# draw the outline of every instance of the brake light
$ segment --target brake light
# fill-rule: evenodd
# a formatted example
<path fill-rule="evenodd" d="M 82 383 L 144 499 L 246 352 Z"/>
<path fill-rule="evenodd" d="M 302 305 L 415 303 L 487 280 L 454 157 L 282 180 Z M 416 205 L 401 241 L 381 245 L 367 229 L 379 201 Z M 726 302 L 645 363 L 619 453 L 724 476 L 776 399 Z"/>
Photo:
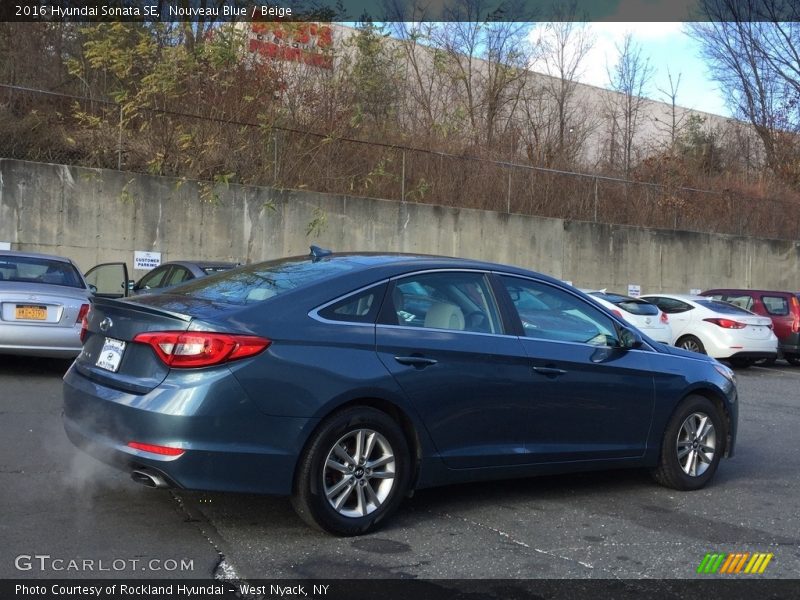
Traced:
<path fill-rule="evenodd" d="M 667 313 L 663 312 L 661 312 L 660 315 L 660 322 L 663 324 L 667 324 L 669 323 L 669 319 Z"/>
<path fill-rule="evenodd" d="M 81 323 L 88 314 L 90 308 L 90 304 L 86 303 L 82 304 L 76 319 L 75 323 Z"/>
<path fill-rule="evenodd" d="M 135 449 L 147 452 L 164 456 L 181 456 L 185 451 L 184 449 L 143 443 L 132 441 L 128 442 L 127 446 Z"/>
<path fill-rule="evenodd" d="M 800 302 L 796 296 L 792 296 L 790 300 L 792 307 L 792 313 L 794 314 L 794 318 L 792 323 L 791 328 L 792 333 L 800 333 Z"/>
<path fill-rule="evenodd" d="M 744 329 L 746 326 L 746 324 L 733 320 L 722 318 L 705 318 L 704 321 L 712 323 L 720 327 L 728 329 Z"/>
<path fill-rule="evenodd" d="M 189 368 L 210 366 L 254 356 L 264 350 L 271 344 L 270 340 L 256 336 L 227 334 L 211 332 L 195 332 L 165 331 L 141 333 L 135 336 L 133 341 L 151 346 L 159 358 L 166 364 L 175 368 Z"/>
<path fill-rule="evenodd" d="M 76 319 L 76 325 L 79 321 L 81 324 L 81 328 L 79 338 L 82 344 L 84 343 L 86 338 L 88 334 L 88 316 L 90 308 L 90 304 L 82 304 Z"/>

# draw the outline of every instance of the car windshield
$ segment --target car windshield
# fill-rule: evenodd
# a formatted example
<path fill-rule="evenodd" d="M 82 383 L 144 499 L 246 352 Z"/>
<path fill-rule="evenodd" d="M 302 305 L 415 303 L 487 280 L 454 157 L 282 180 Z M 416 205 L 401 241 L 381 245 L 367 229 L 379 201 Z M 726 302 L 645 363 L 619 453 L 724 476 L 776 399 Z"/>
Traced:
<path fill-rule="evenodd" d="M 0 255 L 0 281 L 28 283 L 40 283 L 85 289 L 80 275 L 75 267 L 71 263 L 39 257 Z"/>
<path fill-rule="evenodd" d="M 751 315 L 754 313 L 724 301 L 712 300 L 695 300 L 696 304 L 719 313 L 735 315 Z"/>
<path fill-rule="evenodd" d="M 173 294 L 190 296 L 212 301 L 236 304 L 249 304 L 265 300 L 295 289 L 333 276 L 338 273 L 352 269 L 352 265 L 348 262 L 324 260 L 314 261 L 306 257 L 260 263 L 219 274 L 212 278 L 202 278 L 193 280 L 175 289 Z"/>

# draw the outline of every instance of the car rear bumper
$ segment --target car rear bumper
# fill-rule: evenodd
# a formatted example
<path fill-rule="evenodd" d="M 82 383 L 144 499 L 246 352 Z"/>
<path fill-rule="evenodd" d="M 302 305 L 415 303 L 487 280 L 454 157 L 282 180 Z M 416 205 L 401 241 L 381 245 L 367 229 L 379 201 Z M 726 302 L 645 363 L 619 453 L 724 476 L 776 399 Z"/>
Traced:
<path fill-rule="evenodd" d="M 800 353 L 800 333 L 793 333 L 780 341 L 779 342 L 779 349 L 782 354 L 796 355 Z"/>
<path fill-rule="evenodd" d="M 161 474 L 169 485 L 186 489 L 287 495 L 291 493 L 296 462 L 309 432 L 316 423 L 314 419 L 268 416 L 257 410 L 230 376 L 207 374 L 199 375 L 200 382 L 182 381 L 180 386 L 160 386 L 143 395 L 131 394 L 102 385 L 82 375 L 73 366 L 64 377 L 64 406 L 63 421 L 66 434 L 73 444 L 101 461 L 126 471 L 142 470 Z M 185 450 L 181 456 L 164 456 L 132 448 L 127 445 L 133 441 Z"/>
<path fill-rule="evenodd" d="M 753 360 L 770 359 L 776 358 L 777 352 L 748 351 L 742 351 L 731 355 L 727 358 L 732 359 L 749 359 Z"/>
<path fill-rule="evenodd" d="M 1 323 L 0 328 L 0 353 L 58 358 L 73 358 L 81 352 L 80 332 L 80 325 L 66 327 L 49 325 L 17 324 Z"/>
<path fill-rule="evenodd" d="M 775 358 L 777 354 L 777 340 L 774 336 L 761 340 L 743 339 L 726 331 L 715 332 L 716 336 L 707 343 L 704 342 L 708 354 L 718 359 L 728 359 L 733 358 L 752 359 Z"/>

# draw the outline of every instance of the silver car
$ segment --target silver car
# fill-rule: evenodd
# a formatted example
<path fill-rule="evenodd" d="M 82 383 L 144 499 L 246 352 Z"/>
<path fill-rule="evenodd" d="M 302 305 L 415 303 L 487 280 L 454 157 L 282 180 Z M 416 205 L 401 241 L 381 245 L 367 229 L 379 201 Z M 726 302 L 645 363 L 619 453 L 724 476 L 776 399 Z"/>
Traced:
<path fill-rule="evenodd" d="M 51 255 L 13 251 L 0 251 L 0 354 L 11 354 L 63 358 L 72 358 L 78 355 L 81 349 L 81 328 L 83 319 L 89 310 L 91 291 L 76 265 L 69 259 Z"/>

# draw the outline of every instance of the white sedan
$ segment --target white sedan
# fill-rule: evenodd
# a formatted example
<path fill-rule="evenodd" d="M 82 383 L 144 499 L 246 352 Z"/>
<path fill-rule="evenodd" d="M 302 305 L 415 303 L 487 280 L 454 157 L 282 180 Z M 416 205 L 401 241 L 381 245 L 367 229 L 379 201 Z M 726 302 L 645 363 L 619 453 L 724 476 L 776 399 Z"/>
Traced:
<path fill-rule="evenodd" d="M 595 300 L 640 330 L 655 341 L 671 344 L 673 340 L 672 331 L 667 314 L 649 301 L 601 290 L 588 292 Z"/>
<path fill-rule="evenodd" d="M 675 346 L 688 350 L 703 353 L 719 359 L 725 359 L 735 366 L 748 366 L 758 359 L 773 358 L 777 355 L 778 340 L 773 331 L 771 319 L 759 316 L 751 312 L 728 303 L 700 296 L 673 294 L 649 294 L 640 297 L 657 306 L 668 315 L 672 329 L 672 342 Z"/>

